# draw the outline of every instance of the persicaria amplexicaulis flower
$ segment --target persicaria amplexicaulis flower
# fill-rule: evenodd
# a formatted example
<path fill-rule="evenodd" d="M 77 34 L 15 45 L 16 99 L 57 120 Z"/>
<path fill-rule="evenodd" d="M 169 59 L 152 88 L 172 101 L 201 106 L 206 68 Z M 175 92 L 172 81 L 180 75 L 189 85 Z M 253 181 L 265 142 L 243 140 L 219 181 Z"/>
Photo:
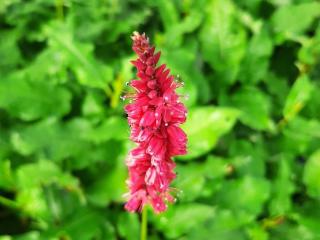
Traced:
<path fill-rule="evenodd" d="M 129 178 L 127 182 L 130 191 L 128 194 L 128 201 L 125 206 L 126 210 L 133 212 L 137 211 L 141 211 L 146 204 L 150 204 L 157 213 L 167 210 L 167 202 L 173 202 L 174 198 L 172 195 L 173 190 L 170 186 L 170 184 L 176 176 L 174 172 L 175 164 L 172 159 L 173 156 L 186 154 L 186 148 L 187 136 L 179 126 L 186 121 L 187 111 L 183 103 L 180 102 L 179 95 L 175 92 L 178 87 L 182 86 L 182 82 L 177 82 L 165 64 L 157 66 L 160 56 L 160 52 L 155 53 L 155 47 L 150 46 L 149 39 L 145 35 L 134 32 L 132 37 L 133 43 L 133 49 L 139 58 L 131 63 L 137 68 L 137 79 L 130 82 L 129 84 L 136 92 L 123 98 L 131 98 L 132 102 L 125 106 L 125 110 L 128 116 L 128 120 L 131 130 L 131 134 L 130 139 L 137 143 L 137 147 L 130 151 L 126 161 L 129 171 Z"/>

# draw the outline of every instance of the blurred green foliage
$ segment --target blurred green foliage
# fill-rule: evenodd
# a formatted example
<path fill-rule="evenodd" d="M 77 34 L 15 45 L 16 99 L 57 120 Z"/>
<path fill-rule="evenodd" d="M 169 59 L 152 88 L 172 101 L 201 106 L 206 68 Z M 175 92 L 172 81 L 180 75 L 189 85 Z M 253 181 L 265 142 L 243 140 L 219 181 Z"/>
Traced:
<path fill-rule="evenodd" d="M 167 239 L 194 240 L 320 240 L 320 97 L 320 1 L 305 0 L 120 0 L 0 0 L 0 240 L 58 240 L 122 239 L 135 240 L 139 238 L 139 215 L 125 213 L 123 206 L 127 171 L 123 160 L 132 145 L 128 140 L 129 131 L 119 96 L 128 90 L 125 83 L 134 77 L 134 71 L 128 60 L 133 59 L 130 36 L 133 31 L 146 32 L 162 54 L 161 61 L 167 63 L 173 74 L 179 74 L 186 83 L 180 94 L 188 94 L 189 118 L 184 127 L 189 137 L 189 154 L 176 159 L 178 176 L 173 186 L 183 191 L 176 204 L 162 215 L 149 215 L 149 237 L 153 240 Z"/>

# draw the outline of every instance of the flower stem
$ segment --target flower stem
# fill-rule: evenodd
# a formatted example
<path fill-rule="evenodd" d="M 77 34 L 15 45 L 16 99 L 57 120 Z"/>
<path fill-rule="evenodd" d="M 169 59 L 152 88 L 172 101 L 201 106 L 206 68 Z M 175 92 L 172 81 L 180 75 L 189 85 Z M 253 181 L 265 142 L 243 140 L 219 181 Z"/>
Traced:
<path fill-rule="evenodd" d="M 141 226 L 141 236 L 140 240 L 147 240 L 147 208 L 145 205 L 142 211 Z"/>

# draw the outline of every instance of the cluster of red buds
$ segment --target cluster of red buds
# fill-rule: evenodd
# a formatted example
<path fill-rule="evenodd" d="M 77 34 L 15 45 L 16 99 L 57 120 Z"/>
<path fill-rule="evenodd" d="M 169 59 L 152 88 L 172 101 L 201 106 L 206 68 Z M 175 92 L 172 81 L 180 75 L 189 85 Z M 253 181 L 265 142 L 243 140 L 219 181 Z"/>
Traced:
<path fill-rule="evenodd" d="M 137 143 L 137 147 L 131 150 L 126 160 L 129 171 L 129 178 L 127 182 L 130 191 L 128 194 L 128 200 L 125 206 L 126 210 L 133 212 L 137 211 L 141 211 L 146 204 L 150 204 L 157 213 L 167 210 L 167 202 L 174 202 L 175 199 L 172 194 L 173 190 L 170 185 L 176 175 L 174 171 L 175 165 L 172 159 L 173 156 L 186 154 L 186 148 L 187 136 L 179 126 L 186 121 L 187 110 L 183 103 L 180 102 L 176 89 L 182 86 L 181 82 L 175 81 L 175 77 L 171 75 L 165 64 L 157 66 L 160 56 L 160 52 L 155 53 L 155 47 L 150 46 L 149 40 L 145 35 L 134 32 L 132 37 L 133 43 L 133 49 L 139 58 L 131 63 L 137 68 L 137 79 L 130 82 L 129 85 L 135 90 L 134 94 L 124 96 L 124 98 L 131 98 L 133 101 L 125 106 L 125 110 L 128 116 L 128 120 L 131 130 L 131 134 L 130 139 Z"/>

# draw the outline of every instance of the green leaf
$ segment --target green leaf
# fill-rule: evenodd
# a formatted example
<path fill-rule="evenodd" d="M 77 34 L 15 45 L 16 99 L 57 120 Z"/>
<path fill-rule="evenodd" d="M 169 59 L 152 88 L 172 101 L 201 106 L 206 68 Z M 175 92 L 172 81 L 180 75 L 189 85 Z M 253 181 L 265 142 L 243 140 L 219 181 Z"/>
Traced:
<path fill-rule="evenodd" d="M 65 27 L 65 26 L 57 24 L 53 24 L 50 26 L 45 26 L 44 31 L 47 36 L 48 36 L 51 47 L 58 52 L 66 56 L 74 71 L 80 84 L 82 84 L 86 86 L 100 88 L 106 91 L 107 95 L 111 95 L 111 91 L 107 83 L 113 79 L 113 73 L 112 69 L 108 66 L 104 65 L 96 60 L 92 54 L 93 50 L 93 46 L 89 44 L 81 43 L 74 40 L 72 34 L 70 34 L 70 30 Z"/>
<path fill-rule="evenodd" d="M 67 124 L 63 124 L 56 119 L 50 118 L 24 128 L 18 128 L 13 130 L 11 136 L 11 141 L 16 151 L 23 155 L 28 156 L 35 152 L 46 158 L 56 160 L 61 160 L 71 156 L 83 154 L 84 150 L 89 149 L 90 147 L 89 143 L 83 140 L 85 134 L 90 128 L 89 123 L 83 119 L 75 119 Z"/>
<path fill-rule="evenodd" d="M 206 197 L 210 196 L 214 192 L 218 190 L 221 185 L 222 178 L 228 173 L 228 162 L 224 159 L 213 156 L 209 156 L 205 162 L 201 163 L 192 163 L 185 165 L 178 165 L 176 171 L 178 175 L 174 185 L 182 191 L 181 196 L 177 196 L 179 200 L 189 202 L 194 200 L 200 197 Z"/>
<path fill-rule="evenodd" d="M 12 189 L 15 185 L 14 176 L 11 167 L 11 163 L 9 160 L 5 160 L 5 161 L 0 160 L 0 188 L 7 189 Z"/>
<path fill-rule="evenodd" d="M 188 100 L 184 103 L 189 107 L 194 106 L 198 97 L 198 93 L 199 85 L 202 85 L 203 88 L 208 87 L 208 85 L 200 74 L 199 69 L 193 67 L 196 61 L 195 57 L 196 49 L 194 44 L 190 44 L 187 49 L 176 49 L 172 50 L 166 48 L 162 55 L 162 61 L 166 63 L 171 70 L 173 75 L 179 75 L 184 83 L 184 87 L 177 90 L 183 95 L 188 96 Z"/>
<path fill-rule="evenodd" d="M 102 222 L 102 218 L 101 214 L 95 211 L 88 209 L 81 209 L 81 208 L 71 216 L 65 219 L 63 223 L 51 228 L 42 235 L 46 239 L 56 238 L 61 239 L 77 239 L 90 240 L 95 238 L 100 235 L 100 226 Z"/>
<path fill-rule="evenodd" d="M 221 96 L 220 100 L 223 105 L 231 106 L 240 110 L 241 110 L 241 114 L 239 118 L 242 123 L 254 129 L 259 130 L 273 130 L 273 123 L 269 116 L 271 109 L 271 103 L 269 97 L 264 93 L 258 89 L 254 87 L 246 87 L 240 89 L 234 94 L 230 96 L 224 95 Z"/>
<path fill-rule="evenodd" d="M 104 142 L 100 144 L 94 144 L 90 141 L 96 141 L 100 142 L 104 139 L 111 139 L 110 135 L 105 138 L 102 135 L 101 139 L 94 133 L 99 134 L 85 118 L 74 118 L 73 120 L 64 123 L 60 122 L 56 119 L 48 119 L 29 126 L 25 128 L 17 128 L 12 131 L 11 140 L 15 151 L 25 156 L 29 156 L 35 152 L 39 157 L 53 160 L 57 162 L 61 162 L 67 159 L 70 167 L 79 169 L 89 165 L 95 162 L 102 161 L 109 158 L 113 158 L 118 151 L 111 150 L 119 143 L 114 141 Z M 112 139 L 118 139 L 124 136 L 119 131 L 119 135 L 113 134 Z M 91 137 L 90 134 L 94 134 Z"/>
<path fill-rule="evenodd" d="M 30 231 L 30 232 L 20 235 L 11 239 L 15 240 L 41 240 L 40 233 L 41 232 L 35 231 Z M 51 240 L 55 240 L 57 239 L 53 239 Z"/>
<path fill-rule="evenodd" d="M 320 98 L 319 98 L 317 93 L 320 91 L 320 87 L 318 86 L 313 85 L 314 90 L 312 91 L 311 96 L 309 100 L 307 106 L 306 104 L 303 110 L 306 112 L 306 116 L 310 117 L 311 118 L 315 118 L 320 119 L 320 112 L 317 110 L 320 109 Z"/>
<path fill-rule="evenodd" d="M 3 74 L 9 70 L 13 68 L 18 64 L 22 62 L 21 54 L 20 53 L 17 42 L 18 38 L 18 31 L 1 31 L 0 46 L 0 69 L 2 73 Z"/>
<path fill-rule="evenodd" d="M 298 58 L 300 62 L 305 64 L 308 65 L 303 67 L 316 67 L 318 60 L 318 56 L 320 53 L 320 28 L 319 26 L 315 36 L 314 37 L 309 39 L 305 39 L 302 44 L 304 45 L 299 49 L 298 56 Z M 309 68 L 308 71 L 310 71 Z"/>
<path fill-rule="evenodd" d="M 20 189 L 27 189 L 41 186 L 42 185 L 48 185 L 54 183 L 58 184 L 59 186 L 67 188 L 71 191 L 75 191 L 79 190 L 79 181 L 74 177 L 68 173 L 63 173 L 61 169 L 56 165 L 52 161 L 42 160 L 36 163 L 25 164 L 17 169 L 17 184 Z"/>
<path fill-rule="evenodd" d="M 123 166 L 117 166 L 111 170 L 109 173 L 105 173 L 102 177 L 96 179 L 94 184 L 89 187 L 87 191 L 87 195 L 89 200 L 93 203 L 98 206 L 104 206 L 108 204 L 112 201 L 122 202 L 125 200 L 123 196 L 127 189 L 125 183 L 127 176 L 127 169 Z"/>
<path fill-rule="evenodd" d="M 278 38 L 281 43 L 285 39 L 293 38 L 307 30 L 308 28 L 315 19 L 320 16 L 320 3 L 316 2 L 309 2 L 307 3 L 303 3 L 295 5 L 288 5 L 278 8 L 272 16 L 271 18 L 271 22 L 275 31 L 275 32 L 279 34 Z"/>
<path fill-rule="evenodd" d="M 126 83 L 128 80 L 133 78 L 132 65 L 130 62 L 133 58 L 131 54 L 128 56 L 124 57 L 119 61 L 117 65 L 120 65 L 120 70 L 117 74 L 117 76 L 115 80 L 112 84 L 113 88 L 113 92 L 112 96 L 110 100 L 110 105 L 112 108 L 116 108 L 120 106 L 122 107 L 120 103 L 121 95 L 127 90 L 126 87 Z"/>
<path fill-rule="evenodd" d="M 129 132 L 128 125 L 125 119 L 123 118 L 118 117 L 114 116 L 107 119 L 98 126 L 94 128 L 93 128 L 87 133 L 85 138 L 93 142 L 98 143 L 104 142 L 111 139 L 121 140 L 125 140 L 128 139 Z"/>
<path fill-rule="evenodd" d="M 230 131 L 238 117 L 239 113 L 238 111 L 232 108 L 223 108 L 215 107 L 209 106 L 211 107 L 200 107 L 194 108 L 190 110 L 187 122 L 183 125 L 183 129 L 186 131 L 188 138 L 188 154 L 180 159 L 191 159 L 202 155 L 213 149 L 220 137 Z"/>
<path fill-rule="evenodd" d="M 293 153 L 302 154 L 306 152 L 311 145 L 315 145 L 317 147 L 320 136 L 320 122 L 314 119 L 308 119 L 298 116 L 291 120 L 285 129 L 283 129 L 283 133 L 285 137 L 284 140 L 284 144 L 283 149 L 284 149 Z"/>
<path fill-rule="evenodd" d="M 0 138 L 0 161 L 2 161 L 4 159 L 8 158 L 10 153 L 12 149 L 12 146 L 10 145 L 9 136 L 9 129 L 1 126 L 2 125 L 0 121 L 0 129 L 1 133 Z M 0 114 L 0 119 L 1 117 L 1 112 Z"/>
<path fill-rule="evenodd" d="M 304 204 L 302 205 L 297 205 L 295 209 L 295 213 L 293 215 L 292 213 L 292 218 L 297 222 L 299 227 L 298 227 L 301 233 L 299 234 L 303 236 L 304 237 L 298 239 L 305 239 L 307 240 L 316 239 L 320 237 L 320 224 L 318 220 L 320 216 L 320 212 L 318 206 L 319 202 L 317 199 L 316 201 L 312 200 L 306 200 Z M 296 236 L 298 236 L 297 233 Z"/>
<path fill-rule="evenodd" d="M 45 81 L 31 81 L 32 78 L 25 72 L 21 71 L 9 76 L 3 76 L 0 82 L 0 108 L 3 108 L 15 117 L 18 117 L 24 120 L 33 120 L 44 117 L 55 116 L 59 117 L 64 115 L 69 112 L 70 106 L 71 94 L 65 89 L 51 84 Z"/>
<path fill-rule="evenodd" d="M 94 92 L 89 92 L 86 96 L 83 103 L 82 107 L 82 111 L 83 115 L 88 116 L 90 116 L 102 114 L 105 112 L 105 108 L 103 106 L 104 96 L 102 95 L 100 95 Z"/>
<path fill-rule="evenodd" d="M 9 236 L 0 236 L 0 240 L 11 240 L 13 239 Z"/>
<path fill-rule="evenodd" d="M 290 131 L 291 133 L 297 135 L 295 136 L 300 136 L 300 138 L 311 139 L 316 139 L 320 138 L 320 121 L 316 119 L 308 119 L 300 117 L 297 117 L 291 121 L 288 125 L 287 132 L 285 129 L 283 133 L 287 133 Z M 305 126 L 302 129 L 301 126 Z"/>
<path fill-rule="evenodd" d="M 46 202 L 44 198 L 43 192 L 41 188 L 37 187 L 33 187 L 26 189 L 20 190 L 16 197 L 16 201 L 19 206 L 21 206 L 23 213 L 35 218 L 47 218 L 49 214 Z"/>
<path fill-rule="evenodd" d="M 290 90 L 290 87 L 288 82 L 286 78 L 280 77 L 272 72 L 268 72 L 266 77 L 263 82 L 265 83 L 268 89 L 268 91 L 272 97 L 274 108 L 273 107 L 273 112 L 278 116 L 282 114 L 282 111 L 285 100 Z"/>
<path fill-rule="evenodd" d="M 185 166 L 179 166 L 179 164 L 176 171 L 178 174 L 178 176 L 175 182 L 175 186 L 182 191 L 181 196 L 179 195 L 177 196 L 179 200 L 184 201 L 191 201 L 198 198 L 198 197 L 202 195 L 205 184 L 205 178 L 203 174 L 204 170 L 201 164 L 189 164 Z"/>
<path fill-rule="evenodd" d="M 183 37 L 186 33 L 190 33 L 197 29 L 201 23 L 203 19 L 203 15 L 201 11 L 196 9 L 193 9 L 192 11 L 179 22 L 175 24 L 171 24 L 170 27 L 166 33 L 164 37 L 165 41 L 165 46 L 171 49 L 173 49 L 181 45 L 183 41 Z"/>
<path fill-rule="evenodd" d="M 237 3 L 239 2 L 240 6 L 244 7 L 246 9 L 250 10 L 250 13 L 253 13 L 255 15 L 257 14 L 261 6 L 262 0 L 241 0 L 237 2 Z M 269 0 L 271 1 L 273 0 Z"/>
<path fill-rule="evenodd" d="M 161 230 L 168 238 L 176 238 L 180 236 L 185 233 L 192 232 L 197 225 L 204 224 L 205 221 L 214 215 L 214 210 L 211 206 L 195 203 L 190 204 L 178 205 L 177 206 L 171 207 L 168 211 L 153 219 L 155 223 L 157 229 Z"/>
<path fill-rule="evenodd" d="M 240 228 L 243 224 L 242 220 L 238 216 L 228 209 L 221 209 L 217 208 L 214 215 L 204 224 L 199 225 L 192 231 L 188 233 L 187 238 L 191 240 L 194 239 L 201 240 L 212 239 L 231 240 L 235 239 L 244 240 L 248 239 L 245 234 Z"/>
<path fill-rule="evenodd" d="M 257 224 L 258 225 L 252 226 L 251 226 L 247 229 L 247 233 L 249 237 L 250 240 L 267 240 L 269 239 L 268 235 L 269 236 L 268 232 L 261 226 Z"/>
<path fill-rule="evenodd" d="M 296 80 L 289 93 L 285 102 L 285 105 L 283 111 L 284 118 L 288 121 L 289 121 L 295 117 L 301 110 L 309 99 L 311 95 L 313 88 L 313 86 L 309 79 L 310 78 L 306 75 L 302 75 Z"/>
<path fill-rule="evenodd" d="M 231 209 L 235 211 L 244 219 L 248 222 L 251 222 L 263 209 L 263 204 L 266 202 L 270 195 L 270 183 L 266 179 L 248 176 L 238 179 L 234 180 L 226 181 L 219 192 L 215 195 L 217 203 L 221 206 Z"/>
<path fill-rule="evenodd" d="M 155 2 L 159 11 L 162 21 L 166 30 L 168 30 L 173 27 L 177 24 L 179 19 L 178 14 L 178 12 L 173 1 L 159 0 L 155 1 Z"/>
<path fill-rule="evenodd" d="M 43 190 L 43 186 L 48 186 L 52 184 L 56 184 L 58 186 L 76 194 L 79 199 L 83 199 L 82 189 L 80 189 L 79 183 L 78 179 L 74 177 L 69 173 L 65 173 L 56 165 L 52 162 L 46 160 L 42 160 L 36 163 L 25 164 L 19 167 L 16 172 L 16 180 L 18 192 L 17 197 L 17 204 L 21 206 L 24 213 L 34 217 L 39 217 L 43 219 L 50 219 L 50 214 Z"/>
<path fill-rule="evenodd" d="M 66 188 L 63 188 L 57 184 L 52 184 L 48 185 L 42 186 L 43 194 L 45 200 L 48 208 L 47 212 L 48 216 L 45 220 L 48 224 L 52 224 L 63 221 L 75 212 L 85 204 L 84 196 L 79 196 L 79 193 L 70 190 Z"/>
<path fill-rule="evenodd" d="M 140 225 L 139 220 L 137 215 L 135 214 L 125 213 L 123 212 L 119 214 L 117 224 L 118 231 L 121 237 L 122 237 L 128 240 L 134 240 L 139 239 L 140 229 Z"/>
<path fill-rule="evenodd" d="M 291 159 L 287 156 L 283 155 L 278 159 L 277 166 L 277 173 L 272 185 L 271 190 L 272 191 L 270 204 L 269 205 L 270 212 L 272 216 L 282 216 L 286 214 L 291 211 L 292 205 L 291 195 L 292 195 L 295 189 L 295 186 L 292 180 L 292 169 L 291 165 L 289 161 Z"/>
<path fill-rule="evenodd" d="M 130 143 L 127 142 L 119 147 L 119 143 L 117 146 L 120 152 L 119 151 L 118 155 L 111 159 L 114 164 L 115 165 L 107 170 L 102 169 L 95 174 L 95 182 L 87 187 L 86 192 L 89 200 L 96 205 L 100 206 L 104 206 L 108 204 L 112 201 L 121 202 L 125 201 L 125 198 L 122 196 L 126 193 L 127 189 L 125 182 L 127 175 L 127 169 L 123 161 L 126 157 L 127 154 L 132 146 Z"/>
<path fill-rule="evenodd" d="M 229 0 L 214 0 L 208 1 L 208 5 L 204 7 L 206 16 L 205 21 L 200 33 L 200 40 L 202 47 L 203 58 L 211 65 L 211 67 L 217 71 L 217 78 L 223 85 L 234 82 L 237 76 L 239 70 L 239 66 L 245 54 L 246 40 L 246 34 L 244 29 L 236 20 L 235 15 L 237 14 L 237 10 L 233 2 Z"/>
<path fill-rule="evenodd" d="M 319 179 L 320 171 L 320 150 L 318 150 L 312 154 L 307 161 L 307 162 L 304 169 L 303 177 L 303 181 L 307 188 L 308 194 L 313 197 L 318 198 L 320 195 L 320 177 Z"/>
<path fill-rule="evenodd" d="M 103 9 L 102 13 L 107 12 L 111 14 L 109 16 L 101 15 L 101 24 L 104 31 L 103 36 L 105 43 L 110 43 L 117 44 L 118 39 L 124 36 L 131 36 L 132 32 L 137 30 L 139 26 L 145 22 L 150 16 L 152 12 L 150 9 L 140 5 L 139 9 L 132 11 L 132 7 L 131 2 L 110 2 L 106 4 L 98 1 L 98 4 L 101 4 Z M 80 17 L 84 23 L 83 25 L 84 31 L 87 31 L 87 19 L 81 17 Z M 96 26 L 96 21 L 93 21 L 91 25 Z M 83 31 L 79 30 L 77 34 L 83 34 Z M 87 4 L 83 6 L 87 9 Z M 111 52 L 111 59 L 115 56 L 113 56 Z M 127 17 L 123 18 L 124 14 Z M 77 13 L 74 14 L 77 15 Z"/>
<path fill-rule="evenodd" d="M 239 140 L 231 143 L 229 149 L 230 157 L 231 155 L 230 163 L 235 169 L 236 173 L 240 176 L 245 176 L 249 175 L 252 176 L 261 177 L 265 176 L 266 170 L 266 166 L 265 162 L 267 157 L 265 150 L 259 141 L 252 143 L 248 141 L 243 140 Z"/>
<path fill-rule="evenodd" d="M 244 84 L 256 83 L 264 78 L 267 72 L 269 65 L 269 59 L 272 53 L 273 45 L 271 37 L 266 28 L 266 27 L 260 29 L 260 31 L 254 34 L 249 43 L 246 54 L 241 65 L 241 69 L 239 74 L 239 78 Z"/>

